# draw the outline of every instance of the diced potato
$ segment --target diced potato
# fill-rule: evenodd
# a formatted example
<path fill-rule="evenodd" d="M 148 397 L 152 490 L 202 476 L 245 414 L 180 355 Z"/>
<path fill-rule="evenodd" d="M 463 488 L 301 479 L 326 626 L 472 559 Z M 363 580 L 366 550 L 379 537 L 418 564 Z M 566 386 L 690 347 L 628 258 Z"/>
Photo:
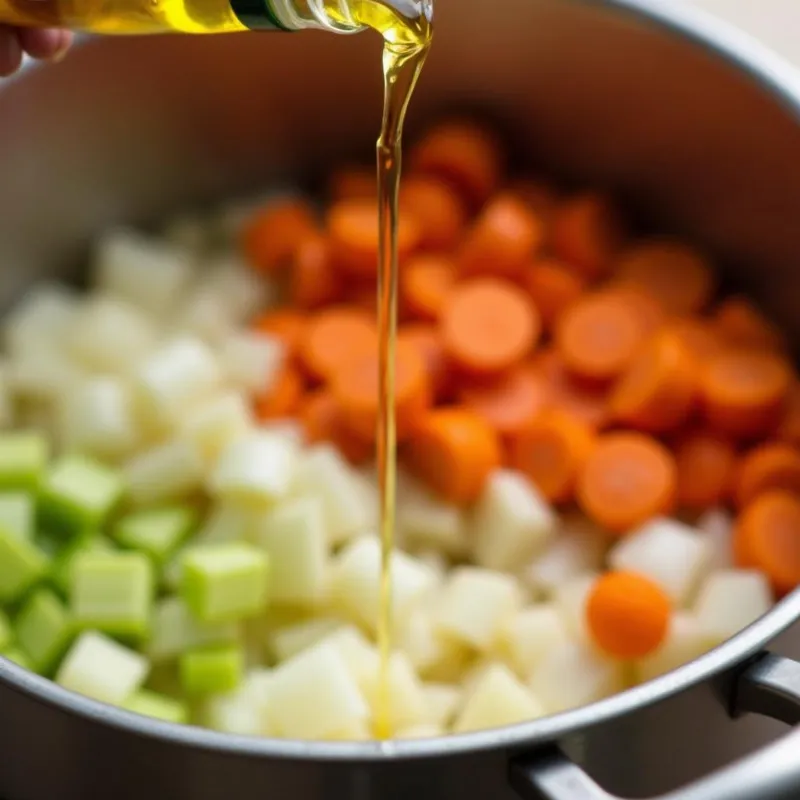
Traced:
<path fill-rule="evenodd" d="M 250 406 L 241 393 L 234 391 L 228 391 L 216 395 L 192 409 L 180 423 L 178 435 L 191 441 L 209 464 L 214 464 L 227 447 L 244 438 L 254 430 L 255 422 Z"/>
<path fill-rule="evenodd" d="M 298 458 L 297 446 L 285 436 L 264 431 L 256 431 L 245 438 L 235 441 L 224 450 L 210 478 L 211 489 L 216 496 L 245 505 L 268 506 L 287 495 L 295 476 Z"/>
<path fill-rule="evenodd" d="M 773 596 L 768 582 L 763 573 L 753 570 L 730 569 L 716 571 L 710 574 L 702 586 L 694 607 L 696 618 L 709 647 L 716 646 L 738 633 L 769 611 L 773 604 Z"/>
<path fill-rule="evenodd" d="M 501 727 L 527 721 L 542 716 L 543 709 L 540 703 L 531 691 L 517 679 L 509 669 L 501 664 L 493 664 L 483 674 L 466 699 L 463 707 L 457 717 L 453 726 L 453 732 L 458 733 Z"/>
<path fill-rule="evenodd" d="M 526 585 L 537 595 L 551 596 L 559 587 L 571 579 L 590 572 L 599 571 L 602 567 L 607 545 L 607 538 L 596 525 L 580 514 L 567 515 L 562 521 L 557 533 L 540 556 L 536 558 L 523 570 L 522 577 Z"/>
<path fill-rule="evenodd" d="M 228 337 L 236 333 L 237 327 L 231 310 L 226 307 L 224 298 L 210 286 L 201 285 L 192 289 L 175 313 L 175 329 L 197 337 L 209 345 L 218 346 Z"/>
<path fill-rule="evenodd" d="M 430 722 L 427 700 L 423 685 L 406 656 L 400 652 L 395 652 L 390 656 L 388 675 L 388 696 L 384 697 L 380 685 L 381 674 L 380 669 L 371 673 L 371 679 L 366 679 L 365 696 L 370 706 L 372 718 L 379 724 L 388 726 L 388 731 L 394 733 L 408 727 Z"/>
<path fill-rule="evenodd" d="M 525 608 L 509 618 L 501 628 L 497 646 L 498 651 L 521 678 L 527 678 L 551 650 L 556 649 L 568 643 L 570 636 L 568 627 L 563 615 L 553 604 L 543 604 Z"/>
<path fill-rule="evenodd" d="M 123 300 L 110 296 L 98 295 L 87 300 L 65 334 L 65 344 L 68 354 L 83 368 L 91 372 L 101 374 L 129 374 L 154 350 L 158 337 L 158 331 L 155 324 L 144 312 Z"/>
<path fill-rule="evenodd" d="M 231 693 L 213 696 L 206 701 L 203 715 L 205 724 L 218 731 L 245 736 L 271 736 L 276 734 L 270 715 L 270 708 L 272 689 L 272 672 L 260 669 L 249 672 L 240 686 Z"/>
<path fill-rule="evenodd" d="M 733 545 L 733 519 L 731 513 L 723 508 L 717 508 L 706 511 L 697 521 L 697 529 L 700 535 L 706 542 L 710 551 L 709 564 L 709 570 L 726 569 L 734 566 Z"/>
<path fill-rule="evenodd" d="M 672 615 L 668 636 L 656 652 L 636 664 L 635 671 L 638 681 L 643 682 L 667 673 L 697 658 L 709 649 L 707 637 L 694 615 L 683 611 L 678 611 Z"/>
<path fill-rule="evenodd" d="M 363 693 L 370 686 L 380 666 L 379 654 L 377 648 L 354 626 L 346 625 L 329 634 L 322 640 L 321 645 L 333 647 L 342 659 L 348 671 Z"/>
<path fill-rule="evenodd" d="M 300 653 L 277 667 L 272 674 L 271 699 L 271 716 L 279 734 L 290 738 L 309 739 L 319 739 L 348 728 L 352 725 L 369 718 L 369 707 L 356 682 L 337 649 L 324 642 Z"/>
<path fill-rule="evenodd" d="M 406 654 L 417 671 L 426 678 L 439 681 L 458 681 L 471 662 L 473 652 L 466 644 L 444 634 L 438 630 L 430 610 L 422 605 L 413 609 L 401 625 L 398 634 L 398 645 Z"/>
<path fill-rule="evenodd" d="M 136 505 L 153 504 L 170 500 L 182 499 L 200 488 L 204 477 L 204 464 L 200 455 L 191 443 L 179 440 L 173 440 L 146 451 L 127 462 L 124 472 L 127 488 L 127 496 Z"/>
<path fill-rule="evenodd" d="M 492 645 L 502 625 L 521 605 L 521 589 L 515 578 L 498 572 L 472 567 L 461 567 L 453 570 L 444 586 L 433 616 L 440 631 L 480 651 L 487 651 Z"/>
<path fill-rule="evenodd" d="M 210 509 L 203 525 L 194 537 L 194 543 L 203 544 L 214 542 L 229 542 L 243 539 L 255 542 L 256 534 L 261 517 L 261 511 L 245 508 L 238 504 L 222 501 L 214 504 Z"/>
<path fill-rule="evenodd" d="M 58 418 L 60 439 L 64 448 L 105 459 L 116 460 L 131 454 L 140 441 L 140 431 L 134 414 L 133 399 L 129 385 L 114 377 L 95 377 L 77 385 L 74 389 L 62 397 Z"/>
<path fill-rule="evenodd" d="M 341 742 L 348 742 L 369 741 L 374 739 L 371 728 L 367 720 L 357 720 L 345 728 L 326 735 L 324 741 Z"/>
<path fill-rule="evenodd" d="M 209 290 L 219 297 L 221 302 L 231 317 L 232 321 L 240 325 L 247 322 L 255 313 L 274 303 L 276 289 L 265 276 L 257 274 L 234 252 L 213 259 L 203 280 L 203 287 Z"/>
<path fill-rule="evenodd" d="M 519 566 L 541 550 L 554 535 L 556 528 L 556 517 L 549 505 L 527 479 L 517 472 L 502 469 L 494 472 L 489 478 L 473 512 L 470 528 L 473 555 L 476 563 L 487 568 L 517 572 Z"/>
<path fill-rule="evenodd" d="M 268 635 L 268 646 L 273 656 L 278 663 L 293 657 L 304 650 L 316 644 L 334 632 L 344 627 L 342 622 L 338 619 L 333 617 L 317 617 L 273 630 Z"/>
<path fill-rule="evenodd" d="M 589 642 L 589 637 L 586 616 L 586 607 L 588 596 L 598 577 L 598 573 L 588 573 L 570 579 L 558 588 L 554 596 L 554 607 L 559 613 L 569 635 L 578 641 Z"/>
<path fill-rule="evenodd" d="M 326 587 L 327 545 L 321 501 L 315 498 L 298 498 L 287 501 L 263 516 L 258 526 L 256 541 L 268 554 L 270 566 L 270 595 L 273 601 L 300 604 L 312 604 L 321 600 Z"/>
<path fill-rule="evenodd" d="M 619 541 L 609 553 L 609 563 L 614 570 L 631 571 L 649 578 L 661 586 L 678 606 L 689 602 L 699 583 L 708 570 L 710 551 L 708 544 L 694 529 L 670 519 L 655 519 Z"/>
<path fill-rule="evenodd" d="M 41 350 L 45 346 L 58 348 L 63 344 L 64 335 L 71 325 L 80 307 L 80 300 L 74 289 L 59 283 L 46 281 L 39 283 L 28 289 L 16 304 L 4 316 L 2 329 L 4 343 L 8 351 L 15 356 L 25 352 Z"/>
<path fill-rule="evenodd" d="M 132 231 L 120 229 L 106 233 L 97 244 L 92 271 L 96 285 L 101 289 L 136 305 L 157 317 L 162 318 L 174 309 L 189 284 L 193 271 L 191 256 L 185 250 Z"/>
<path fill-rule="evenodd" d="M 550 652 L 534 671 L 528 684 L 548 713 L 556 713 L 598 701 L 620 691 L 625 688 L 624 667 L 619 663 L 605 658 L 585 644 L 570 643 Z"/>
<path fill-rule="evenodd" d="M 396 739 L 409 740 L 440 737 L 445 735 L 446 731 L 442 727 L 432 723 L 421 723 L 398 731 L 395 736 Z"/>
<path fill-rule="evenodd" d="M 329 543 L 333 545 L 341 544 L 354 537 L 369 531 L 374 521 L 374 511 L 365 500 L 363 485 L 354 477 L 354 473 L 342 456 L 333 448 L 327 445 L 318 445 L 305 451 L 298 466 L 293 491 L 299 495 L 317 496 L 321 499 Z"/>
<path fill-rule="evenodd" d="M 363 536 L 349 543 L 335 558 L 331 570 L 329 591 L 332 604 L 350 618 L 372 631 L 376 630 L 379 617 L 381 577 L 381 545 L 376 536 Z M 392 613 L 395 626 L 404 619 L 418 601 L 431 594 L 437 584 L 437 576 L 430 568 L 415 558 L 400 551 L 394 551 L 391 556 L 390 567 L 392 594 Z"/>
<path fill-rule="evenodd" d="M 26 351 L 9 359 L 5 367 L 5 382 L 8 393 L 17 400 L 52 403 L 73 390 L 85 379 L 85 372 L 74 362 L 65 358 L 64 354 L 51 346 L 46 345 L 37 350 Z"/>
<path fill-rule="evenodd" d="M 251 392 L 268 391 L 277 379 L 286 357 L 286 348 L 276 339 L 251 330 L 230 335 L 220 345 L 220 363 L 227 379 L 234 387 Z"/>

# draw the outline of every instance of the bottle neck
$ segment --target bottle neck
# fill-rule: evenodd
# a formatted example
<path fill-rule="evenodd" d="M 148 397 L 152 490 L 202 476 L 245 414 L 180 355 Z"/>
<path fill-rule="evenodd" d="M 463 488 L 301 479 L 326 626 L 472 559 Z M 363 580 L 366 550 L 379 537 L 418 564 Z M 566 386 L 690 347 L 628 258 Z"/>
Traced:
<path fill-rule="evenodd" d="M 230 0 L 231 6 L 235 14 L 244 25 L 252 29 L 274 29 L 288 31 L 296 31 L 306 29 L 315 29 L 344 34 L 353 33 L 363 30 L 364 26 L 357 23 L 351 16 L 348 0 Z"/>

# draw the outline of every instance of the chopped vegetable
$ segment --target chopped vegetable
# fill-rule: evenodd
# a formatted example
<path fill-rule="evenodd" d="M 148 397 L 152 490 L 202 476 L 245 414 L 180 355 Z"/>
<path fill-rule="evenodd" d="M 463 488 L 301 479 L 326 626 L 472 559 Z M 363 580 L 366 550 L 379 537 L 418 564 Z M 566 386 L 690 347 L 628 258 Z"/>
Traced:
<path fill-rule="evenodd" d="M 28 590 L 45 577 L 50 560 L 39 547 L 32 542 L 20 539 L 15 535 L 0 527 L 0 602 L 12 603 L 21 598 Z"/>
<path fill-rule="evenodd" d="M 113 530 L 113 538 L 125 548 L 142 551 L 151 557 L 156 567 L 163 567 L 166 562 L 188 537 L 196 526 L 197 516 L 195 511 L 189 507 L 172 506 L 137 512 L 125 516 L 116 523 Z"/>
<path fill-rule="evenodd" d="M 181 683 L 184 690 L 191 695 L 222 693 L 231 691 L 237 687 L 242 679 L 244 664 L 241 649 L 233 646 L 219 647 L 189 651 L 180 657 L 179 664 Z"/>
<path fill-rule="evenodd" d="M 169 697 L 145 690 L 140 690 L 130 696 L 121 706 L 125 710 L 164 721 L 179 724 L 186 724 L 189 720 L 189 711 L 186 704 Z"/>
<path fill-rule="evenodd" d="M 45 436 L 34 431 L 13 431 L 0 434 L 0 490 L 35 490 L 43 476 L 50 455 L 50 446 Z"/>
<path fill-rule="evenodd" d="M 74 631 L 73 623 L 68 611 L 54 593 L 47 589 L 41 589 L 30 597 L 15 620 L 15 627 L 17 644 L 26 655 L 35 670 L 41 674 L 51 674 L 70 644 Z"/>

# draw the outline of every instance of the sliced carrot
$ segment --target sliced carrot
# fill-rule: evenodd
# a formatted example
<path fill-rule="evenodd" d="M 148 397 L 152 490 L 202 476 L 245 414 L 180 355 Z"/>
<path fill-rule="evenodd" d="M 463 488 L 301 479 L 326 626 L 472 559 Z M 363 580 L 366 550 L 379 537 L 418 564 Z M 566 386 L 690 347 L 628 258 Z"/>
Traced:
<path fill-rule="evenodd" d="M 669 322 L 666 327 L 670 334 L 678 339 L 691 354 L 698 365 L 703 365 L 709 360 L 722 352 L 725 347 L 713 327 L 707 320 L 699 317 L 684 317 Z"/>
<path fill-rule="evenodd" d="M 707 362 L 701 374 L 700 389 L 706 419 L 718 431 L 737 438 L 750 439 L 765 435 L 775 430 L 779 424 L 784 406 L 790 391 L 792 380 L 792 372 L 786 361 L 780 357 L 767 352 L 745 351 L 724 352 Z"/>
<path fill-rule="evenodd" d="M 547 405 L 549 398 L 547 382 L 542 375 L 529 365 L 522 365 L 511 370 L 496 380 L 463 388 L 459 395 L 459 399 L 464 405 L 477 413 L 489 423 L 502 436 L 510 436 L 518 434 L 532 424 Z"/>
<path fill-rule="evenodd" d="M 606 290 L 611 292 L 618 298 L 628 303 L 631 311 L 636 317 L 644 336 L 655 333 L 665 325 L 667 317 L 663 308 L 657 300 L 643 287 L 629 282 L 616 281 L 606 286 Z"/>
<path fill-rule="evenodd" d="M 741 512 L 734 530 L 734 553 L 736 562 L 740 567 L 758 569 L 766 575 L 776 593 L 782 595 L 794 590 L 800 583 L 800 499 L 794 494 L 783 491 L 771 491 L 759 496 Z"/>
<path fill-rule="evenodd" d="M 612 291 L 606 291 L 586 295 L 570 307 L 561 317 L 555 331 L 556 346 L 567 368 L 578 377 L 597 382 L 606 382 L 615 379 L 628 368 L 642 344 L 644 333 L 640 318 L 632 307 L 629 296 L 624 297 Z"/>
<path fill-rule="evenodd" d="M 680 340 L 665 331 L 656 335 L 646 343 L 616 383 L 610 397 L 611 414 L 621 423 L 645 431 L 662 434 L 674 431 L 685 423 L 694 409 L 699 380 L 698 369 L 694 358 L 683 346 Z"/>
<path fill-rule="evenodd" d="M 795 379 L 792 384 L 786 401 L 784 411 L 777 432 L 777 438 L 789 444 L 800 447 L 800 381 Z"/>
<path fill-rule="evenodd" d="M 558 205 L 559 195 L 555 187 L 543 181 L 527 179 L 521 179 L 510 182 L 508 189 L 510 193 L 520 198 L 539 219 L 546 223 L 550 221 Z"/>
<path fill-rule="evenodd" d="M 455 286 L 441 319 L 441 328 L 445 349 L 456 365 L 468 373 L 480 376 L 496 375 L 520 362 L 531 352 L 539 337 L 541 325 L 538 313 L 522 290 L 501 280 L 493 278 L 476 278 Z"/>
<path fill-rule="evenodd" d="M 551 245 L 554 255 L 574 267 L 585 279 L 592 281 L 608 275 L 623 239 L 622 226 L 616 211 L 607 199 L 600 195 L 589 193 L 576 196 L 562 203 L 554 215 L 550 237 Z"/>
<path fill-rule="evenodd" d="M 345 427 L 364 441 L 375 442 L 379 411 L 379 362 L 376 348 L 373 352 L 363 355 L 344 364 L 331 382 L 332 392 L 341 411 L 342 422 Z M 410 344 L 399 342 L 395 349 L 394 378 L 394 412 L 397 441 L 405 440 L 431 404 L 431 394 L 426 366 L 418 349 Z"/>
<path fill-rule="evenodd" d="M 450 367 L 441 337 L 437 328 L 433 324 L 413 323 L 403 325 L 398 332 L 397 339 L 398 343 L 403 342 L 417 349 L 423 360 L 427 371 L 429 384 L 435 400 L 440 401 L 448 397 L 451 382 Z"/>
<path fill-rule="evenodd" d="M 298 412 L 300 421 L 303 427 L 308 443 L 327 442 L 333 444 L 351 464 L 358 465 L 363 464 L 374 455 L 374 447 L 369 443 L 353 435 L 342 425 L 341 410 L 331 391 L 324 388 L 308 395 L 302 403 Z"/>
<path fill-rule="evenodd" d="M 677 468 L 672 454 L 654 438 L 634 432 L 607 433 L 599 438 L 579 477 L 577 491 L 578 502 L 591 519 L 612 533 L 622 534 L 656 516 L 669 513 L 674 508 L 677 488 Z"/>
<path fill-rule="evenodd" d="M 378 310 L 378 298 L 376 283 L 368 281 L 349 283 L 345 280 L 346 288 L 346 301 L 349 306 L 357 308 L 367 314 L 373 321 L 377 322 Z"/>
<path fill-rule="evenodd" d="M 578 300 L 584 291 L 583 281 L 560 262 L 544 259 L 534 263 L 526 273 L 524 283 L 542 319 L 543 328 L 547 331 L 552 331 L 564 312 Z"/>
<path fill-rule="evenodd" d="M 315 309 L 341 300 L 342 286 L 340 278 L 335 269 L 328 240 L 323 235 L 313 235 L 300 244 L 295 253 L 289 277 L 288 295 L 293 305 L 305 309 Z"/>
<path fill-rule="evenodd" d="M 433 321 L 438 320 L 456 280 L 455 270 L 452 260 L 445 256 L 431 255 L 418 255 L 409 260 L 400 272 L 400 283 L 401 299 L 410 315 L 419 319 Z"/>
<path fill-rule="evenodd" d="M 455 248 L 464 230 L 467 220 L 467 212 L 462 199 L 451 187 L 437 178 L 423 175 L 412 175 L 402 181 L 399 196 L 400 211 L 417 220 L 420 232 L 419 249 L 437 251 L 450 251 Z"/>
<path fill-rule="evenodd" d="M 351 200 L 355 199 L 376 201 L 377 197 L 377 181 L 375 169 L 355 166 L 350 166 L 337 170 L 330 175 L 328 186 L 328 194 L 333 203 L 345 200 Z"/>
<path fill-rule="evenodd" d="M 287 362 L 281 370 L 272 385 L 265 391 L 258 394 L 254 397 L 254 409 L 256 417 L 261 421 L 287 418 L 293 415 L 298 409 L 304 390 L 303 378 L 297 368 Z"/>
<path fill-rule="evenodd" d="M 453 186 L 464 199 L 472 210 L 477 210 L 499 186 L 502 170 L 502 150 L 496 136 L 482 125 L 466 120 L 450 120 L 441 123 L 429 130 L 423 138 L 410 150 L 409 163 L 412 171 L 436 176 Z"/>
<path fill-rule="evenodd" d="M 308 318 L 306 314 L 290 309 L 280 309 L 267 312 L 256 318 L 253 323 L 253 329 L 260 332 L 276 338 L 283 344 L 287 351 L 287 355 L 291 357 L 297 354 L 302 339 L 305 333 L 308 322 Z"/>
<path fill-rule="evenodd" d="M 786 343 L 782 333 L 748 298 L 737 296 L 733 296 L 720 303 L 713 315 L 712 321 L 720 337 L 727 345 L 783 352 L 786 348 Z"/>
<path fill-rule="evenodd" d="M 756 499 L 759 495 L 772 490 L 781 490 L 800 495 L 800 450 L 787 444 L 779 443 L 767 443 L 757 447 L 744 456 L 736 473 L 734 489 L 734 498 L 738 506 L 743 507 Z"/>
<path fill-rule="evenodd" d="M 257 212 L 244 228 L 242 236 L 242 247 L 245 255 L 251 265 L 260 272 L 267 274 L 273 274 L 288 267 L 299 245 L 318 229 L 312 207 L 305 200 L 290 198 L 269 203 Z"/>
<path fill-rule="evenodd" d="M 595 438 L 592 428 L 565 412 L 551 411 L 543 414 L 523 428 L 511 441 L 509 461 L 511 466 L 526 475 L 548 500 L 557 503 L 569 502 L 573 498 L 576 481 L 591 451 Z"/>
<path fill-rule="evenodd" d="M 518 197 L 506 193 L 497 196 L 488 203 L 465 236 L 458 255 L 459 272 L 464 276 L 493 275 L 515 278 L 521 277 L 531 259 L 536 253 L 542 243 L 544 230 L 541 222 Z"/>
<path fill-rule="evenodd" d="M 355 199 L 337 203 L 329 208 L 327 218 L 327 227 L 333 255 L 336 265 L 349 274 L 358 278 L 376 278 L 378 267 L 378 252 L 379 232 L 378 207 L 376 201 Z M 415 218 L 401 213 L 397 233 L 398 257 L 402 264 L 419 244 L 420 230 Z"/>
<path fill-rule="evenodd" d="M 577 418 L 595 430 L 603 429 L 610 422 L 610 412 L 608 400 L 608 391 L 602 387 L 587 386 L 575 380 L 568 372 L 560 355 L 555 350 L 545 350 L 533 360 L 533 367 L 539 371 L 547 382 L 549 399 L 546 407 L 563 411 Z"/>
<path fill-rule="evenodd" d="M 694 430 L 682 434 L 673 445 L 678 473 L 678 504 L 683 508 L 696 511 L 701 511 L 722 504 L 728 500 L 737 461 L 737 453 L 731 442 L 713 433 L 702 430 Z"/>
<path fill-rule="evenodd" d="M 708 305 L 715 287 L 715 277 L 709 261 L 695 249 L 679 241 L 667 239 L 655 239 L 634 245 L 621 254 L 616 263 L 616 272 L 620 279 L 642 286 L 660 302 L 667 312 L 674 314 L 687 314 L 699 312 Z"/>
<path fill-rule="evenodd" d="M 463 504 L 474 502 L 480 494 L 489 476 L 501 464 L 501 452 L 499 440 L 495 430 L 473 411 L 458 407 L 431 410 L 416 428 L 408 443 L 405 454 L 412 470 L 444 499 Z"/>
<path fill-rule="evenodd" d="M 310 319 L 306 330 L 300 343 L 299 354 L 303 365 L 312 377 L 325 381 L 333 380 L 349 360 L 374 353 L 377 347 L 377 329 L 373 318 L 364 310 L 355 307 L 343 306 L 328 309 L 320 312 Z"/>
<path fill-rule="evenodd" d="M 588 595 L 586 606 L 586 615 L 588 631 L 595 645 L 610 657 L 626 661 L 645 658 L 653 653 L 662 645 L 668 634 L 672 611 L 671 599 L 660 586 L 650 579 L 636 573 L 617 571 L 604 574 L 598 578 Z"/>

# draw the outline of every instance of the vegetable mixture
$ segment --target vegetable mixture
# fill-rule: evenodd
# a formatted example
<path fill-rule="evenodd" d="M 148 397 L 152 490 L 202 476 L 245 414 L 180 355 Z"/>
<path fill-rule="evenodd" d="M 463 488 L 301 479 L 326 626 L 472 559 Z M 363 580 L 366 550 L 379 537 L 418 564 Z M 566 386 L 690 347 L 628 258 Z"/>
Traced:
<path fill-rule="evenodd" d="M 395 650 L 390 665 L 390 719 L 394 737 L 426 737 L 507 725 L 587 704 L 674 669 L 740 632 L 800 582 L 800 387 L 780 331 L 744 296 L 718 297 L 715 268 L 705 253 L 678 239 L 633 236 L 608 196 L 570 192 L 509 173 L 498 137 L 477 123 L 458 120 L 439 123 L 412 148 L 402 189 L 400 330 L 396 358 L 396 406 L 400 461 L 396 550 L 391 561 Z M 89 697 L 160 719 L 249 735 L 324 740 L 370 740 L 377 697 L 380 554 L 374 457 L 378 394 L 376 306 L 377 209 L 373 171 L 347 166 L 333 174 L 324 208 L 297 193 L 175 222 L 158 237 L 119 229 L 103 234 L 93 251 L 88 292 L 48 283 L 33 288 L 5 320 L 0 408 L 0 653 Z"/>

